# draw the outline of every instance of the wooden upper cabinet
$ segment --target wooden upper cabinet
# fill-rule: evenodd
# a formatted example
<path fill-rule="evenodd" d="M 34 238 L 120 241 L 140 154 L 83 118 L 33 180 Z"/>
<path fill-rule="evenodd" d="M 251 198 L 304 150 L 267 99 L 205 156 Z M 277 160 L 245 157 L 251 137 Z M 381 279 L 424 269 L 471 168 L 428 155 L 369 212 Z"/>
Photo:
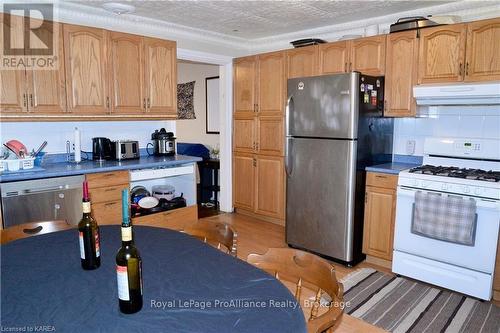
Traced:
<path fill-rule="evenodd" d="M 253 211 L 255 202 L 255 197 L 256 193 L 255 188 L 255 169 L 256 161 L 252 155 L 236 153 L 233 156 L 233 203 L 236 208 L 241 208 Z"/>
<path fill-rule="evenodd" d="M 256 96 L 257 92 L 256 85 L 257 57 L 253 56 L 247 57 L 236 59 L 234 63 L 234 114 L 255 112 L 257 108 L 257 100 Z"/>
<path fill-rule="evenodd" d="M 107 114 L 110 110 L 110 93 L 109 84 L 107 43 L 108 32 L 102 29 L 63 24 L 66 77 L 66 83 L 67 103 L 68 111 L 77 114 Z"/>
<path fill-rule="evenodd" d="M 314 45 L 312 46 L 302 47 L 288 50 L 286 51 L 287 65 L 287 77 L 290 78 L 303 77 L 314 76 L 319 74 L 318 62 L 319 54 L 319 45 Z"/>
<path fill-rule="evenodd" d="M 255 213 L 275 218 L 282 219 L 284 218 L 285 202 L 285 177 L 283 158 L 281 157 L 265 156 L 256 156 L 256 190 Z"/>
<path fill-rule="evenodd" d="M 256 117 L 252 115 L 248 116 L 244 116 L 236 115 L 233 120 L 233 147 L 234 151 L 241 152 L 246 152 L 250 153 L 256 151 Z"/>
<path fill-rule="evenodd" d="M 176 42 L 168 41 L 152 38 L 144 38 L 145 70 L 145 83 L 147 91 L 146 97 L 147 103 L 147 111 L 151 113 L 176 116 L 177 110 L 177 67 Z"/>
<path fill-rule="evenodd" d="M 319 45 L 319 68 L 320 74 L 333 74 L 344 73 L 348 71 L 350 61 L 349 57 L 349 53 L 350 43 L 347 41 L 336 42 L 323 44 Z"/>
<path fill-rule="evenodd" d="M 259 154 L 283 156 L 284 154 L 284 117 L 277 117 L 259 116 L 257 122 L 257 144 L 256 149 Z"/>
<path fill-rule="evenodd" d="M 142 37 L 134 35 L 115 32 L 110 32 L 110 76 L 112 88 L 112 112 L 120 114 L 135 114 L 147 111 L 146 106 L 144 82 L 144 63 L 143 54 L 144 50 Z"/>
<path fill-rule="evenodd" d="M 466 24 L 454 24 L 456 25 L 441 26 L 430 28 L 420 30 L 419 56 L 418 59 L 418 83 L 449 82 L 455 82 L 462 81 L 465 70 L 465 50 L 466 28 Z M 479 49 L 478 52 L 483 52 Z"/>
<path fill-rule="evenodd" d="M 500 17 L 493 19 L 474 22 L 467 24 L 467 34 L 465 76 L 465 81 L 475 81 L 500 80 Z"/>
<path fill-rule="evenodd" d="M 66 95 L 64 57 L 63 34 L 63 25 L 55 22 L 51 22 L 53 25 L 52 30 L 48 29 L 38 29 L 36 33 L 40 36 L 42 34 L 51 35 L 56 32 L 59 35 L 57 40 L 55 54 L 57 61 L 55 62 L 56 68 L 52 70 L 31 69 L 26 71 L 27 77 L 28 111 L 39 114 L 57 114 L 66 112 Z"/>
<path fill-rule="evenodd" d="M 286 60 L 284 52 L 274 52 L 272 53 L 264 54 L 258 56 L 258 103 L 257 101 L 258 110 L 261 114 L 280 115 L 284 113 L 284 101 L 287 87 L 286 86 L 285 66 Z"/>
<path fill-rule="evenodd" d="M 0 70 L 0 112 L 5 114 L 12 113 L 22 113 L 27 111 L 27 93 L 25 70 L 21 69 L 22 70 Z M 4 48 L 4 42 L 3 33 L 6 28 L 19 34 L 23 34 L 23 21 L 22 17 L 16 16 L 10 16 L 0 12 L 1 27 L 0 36 L 0 46 L 2 51 Z M 19 41 L 23 40 L 22 38 L 18 38 Z"/>
<path fill-rule="evenodd" d="M 385 90 L 385 106 L 384 115 L 389 116 L 415 116 L 416 112 L 416 103 L 413 97 L 413 86 L 416 85 L 417 79 L 418 40 L 416 30 L 389 34 L 387 38 L 386 61 Z"/>
<path fill-rule="evenodd" d="M 6 114 L 11 113 L 20 113 L 27 112 L 27 99 L 25 74 L 25 70 L 0 70 L 0 113 Z"/>
<path fill-rule="evenodd" d="M 350 62 L 348 71 L 358 71 L 364 74 L 376 76 L 384 75 L 385 71 L 385 65 L 386 35 L 378 35 L 375 36 L 357 39 L 351 41 L 350 58 Z"/>

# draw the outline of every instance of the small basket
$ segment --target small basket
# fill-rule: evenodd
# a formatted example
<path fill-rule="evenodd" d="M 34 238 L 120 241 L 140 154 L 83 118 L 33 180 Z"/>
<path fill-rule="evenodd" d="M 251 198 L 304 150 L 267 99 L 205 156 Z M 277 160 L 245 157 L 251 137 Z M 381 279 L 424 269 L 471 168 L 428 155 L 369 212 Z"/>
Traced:
<path fill-rule="evenodd" d="M 20 159 L 21 167 L 21 169 L 32 169 L 34 166 L 35 157 L 27 157 L 29 158 Z"/>

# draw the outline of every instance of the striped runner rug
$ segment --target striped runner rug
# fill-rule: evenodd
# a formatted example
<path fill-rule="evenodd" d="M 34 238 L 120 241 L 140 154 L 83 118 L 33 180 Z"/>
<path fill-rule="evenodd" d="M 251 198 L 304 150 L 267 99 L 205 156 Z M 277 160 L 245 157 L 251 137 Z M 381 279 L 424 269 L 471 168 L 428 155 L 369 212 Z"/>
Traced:
<path fill-rule="evenodd" d="M 477 333 L 500 333 L 500 308 L 490 302 L 485 302 L 454 292 L 442 289 L 402 277 L 398 277 L 383 273 L 370 268 L 364 268 L 350 274 L 343 279 L 344 291 L 345 313 L 391 332 L 397 333 L 404 332 L 433 333 L 437 332 L 448 333 L 470 332 Z"/>

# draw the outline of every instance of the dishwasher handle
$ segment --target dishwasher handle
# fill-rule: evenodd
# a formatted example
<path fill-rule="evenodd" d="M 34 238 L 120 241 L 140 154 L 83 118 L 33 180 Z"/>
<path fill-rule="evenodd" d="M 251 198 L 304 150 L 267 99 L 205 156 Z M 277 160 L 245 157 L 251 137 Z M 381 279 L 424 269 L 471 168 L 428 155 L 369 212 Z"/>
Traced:
<path fill-rule="evenodd" d="M 70 186 L 68 185 L 64 186 L 60 185 L 60 186 L 47 187 L 41 188 L 31 189 L 27 189 L 21 192 L 21 196 L 23 194 L 33 194 L 47 192 L 64 190 L 65 189 L 70 189 Z"/>

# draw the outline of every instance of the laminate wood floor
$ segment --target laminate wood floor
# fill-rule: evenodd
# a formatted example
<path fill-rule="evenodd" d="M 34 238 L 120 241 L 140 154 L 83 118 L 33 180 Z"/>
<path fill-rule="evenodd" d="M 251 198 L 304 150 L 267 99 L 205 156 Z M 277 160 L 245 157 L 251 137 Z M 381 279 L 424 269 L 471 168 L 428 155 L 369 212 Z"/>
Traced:
<path fill-rule="evenodd" d="M 224 214 L 205 218 L 203 219 L 206 220 L 221 222 L 231 225 L 236 231 L 238 235 L 237 239 L 238 245 L 238 257 L 244 261 L 250 253 L 256 253 L 263 254 L 271 247 L 287 247 L 285 240 L 285 231 L 284 227 L 248 216 L 239 214 Z M 338 327 L 334 332 L 344 332 L 348 333 L 355 332 L 386 332 L 381 329 L 351 316 L 344 314 Z M 353 268 L 349 268 L 332 262 L 336 269 L 336 275 L 339 280 L 348 274 L 362 267 L 371 267 L 381 271 L 390 272 L 387 268 L 363 262 Z"/>

